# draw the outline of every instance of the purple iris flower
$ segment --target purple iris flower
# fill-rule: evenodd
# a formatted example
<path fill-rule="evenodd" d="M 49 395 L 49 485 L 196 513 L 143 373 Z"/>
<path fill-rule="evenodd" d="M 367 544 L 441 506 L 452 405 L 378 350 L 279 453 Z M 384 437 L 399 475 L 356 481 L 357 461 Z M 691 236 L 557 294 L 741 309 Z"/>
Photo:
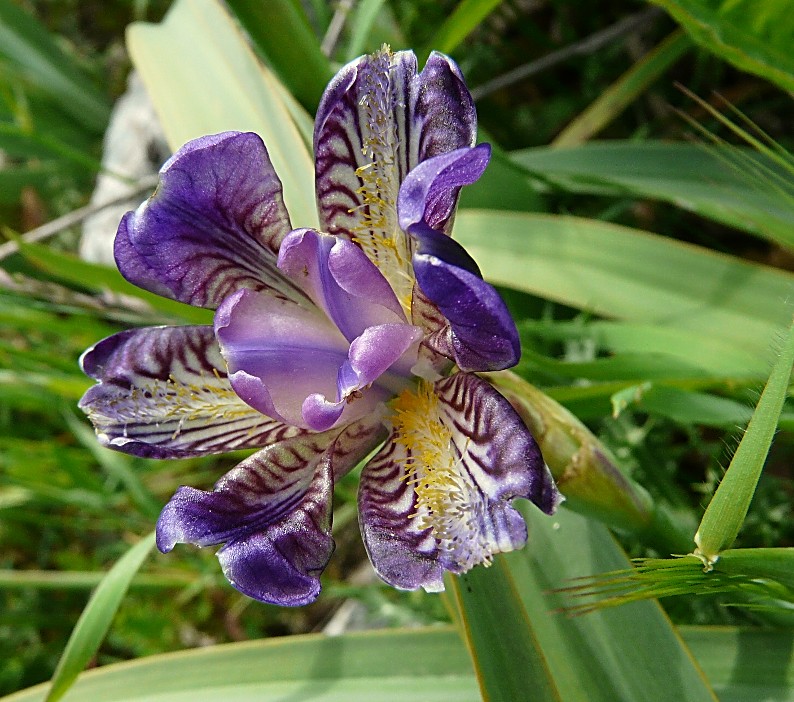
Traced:
<path fill-rule="evenodd" d="M 157 544 L 165 552 L 179 543 L 222 545 L 217 554 L 229 582 L 251 597 L 283 606 L 311 602 L 320 592 L 319 577 L 333 552 L 331 503 L 334 483 L 374 451 L 361 474 L 359 496 L 360 529 L 374 568 L 385 581 L 399 588 L 441 590 L 444 570 L 460 573 L 525 544 L 527 526 L 510 502 L 521 496 L 550 514 L 561 499 L 535 442 L 509 402 L 474 372 L 506 368 L 516 363 L 520 353 L 517 330 L 496 290 L 483 280 L 475 263 L 449 235 L 460 188 L 479 179 L 491 155 L 487 145 L 474 146 L 477 116 L 457 65 L 443 55 L 433 54 L 420 74 L 413 53 L 384 50 L 346 65 L 329 84 L 319 108 L 314 135 L 317 198 L 322 232 L 292 228 L 266 148 L 257 134 L 229 132 L 186 143 L 163 167 L 156 194 L 121 221 L 114 246 L 121 274 L 140 287 L 188 304 L 215 309 L 214 326 L 159 327 L 128 330 L 101 341 L 82 356 L 83 371 L 98 381 L 80 401 L 104 445 L 141 457 L 174 458 L 251 448 L 260 449 L 225 475 L 210 492 L 182 486 L 165 507 L 157 524 Z"/>

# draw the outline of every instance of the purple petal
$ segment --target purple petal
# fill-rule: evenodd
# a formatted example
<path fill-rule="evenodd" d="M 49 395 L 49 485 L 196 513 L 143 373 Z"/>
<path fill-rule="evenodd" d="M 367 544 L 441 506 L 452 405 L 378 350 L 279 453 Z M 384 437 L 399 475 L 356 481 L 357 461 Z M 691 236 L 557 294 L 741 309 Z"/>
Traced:
<path fill-rule="evenodd" d="M 413 225 L 421 223 L 435 230 L 443 231 L 451 220 L 457 200 L 460 187 L 474 183 L 481 177 L 490 159 L 490 146 L 484 143 L 472 148 L 466 147 L 425 160 L 408 173 L 400 188 L 398 200 L 398 213 L 400 227 L 408 233 Z"/>
<path fill-rule="evenodd" d="M 295 435 L 300 430 L 279 424 L 248 406 L 233 392 L 225 371 L 225 366 L 211 327 L 159 327 L 125 331 L 105 339 L 84 353 L 80 361 L 84 372 L 100 382 L 85 393 L 80 404 L 94 425 L 101 443 L 111 448 L 140 456 L 156 458 L 175 458 L 257 447 Z"/>
<path fill-rule="evenodd" d="M 349 342 L 355 339 L 368 327 L 383 324 L 405 322 L 405 317 L 398 301 L 385 278 L 359 247 L 348 241 L 307 229 L 294 231 L 283 241 L 278 260 L 278 267 L 310 296 L 334 323 Z"/>
<path fill-rule="evenodd" d="M 228 367 L 231 383 L 237 393 L 244 401 L 264 414 L 289 424 L 309 428 L 302 415 L 302 403 L 307 396 L 318 392 L 335 398 L 338 369 L 347 360 L 348 342 L 320 310 L 307 309 L 269 295 L 242 289 L 225 300 L 216 313 L 215 331 Z"/>
<path fill-rule="evenodd" d="M 443 570 L 439 558 L 438 543 L 429 528 L 423 527 L 413 516 L 416 509 L 414 488 L 406 479 L 405 465 L 411 455 L 409 449 L 397 442 L 393 433 L 384 446 L 365 467 L 360 478 L 358 505 L 360 526 L 363 540 L 374 569 L 385 582 L 399 589 L 415 590 L 421 587 L 430 592 L 443 591 Z"/>
<path fill-rule="evenodd" d="M 193 543 L 200 546 L 225 543 L 217 554 L 225 574 L 232 585 L 245 594 L 262 601 L 289 606 L 306 604 L 316 598 L 320 590 L 319 577 L 335 548 L 330 534 L 333 476 L 344 474 L 370 451 L 379 434 L 376 425 L 362 424 L 343 430 L 299 437 L 268 446 L 241 463 L 218 482 L 211 493 L 182 486 L 165 507 L 158 522 L 157 543 L 161 551 L 168 552 L 178 543 Z"/>
<path fill-rule="evenodd" d="M 161 169 L 159 186 L 152 197 L 122 220 L 117 236 L 115 250 L 117 263 L 123 275 L 138 286 L 195 306 L 216 307 L 229 293 L 241 288 L 261 289 L 272 288 L 280 295 L 296 299 L 302 297 L 275 267 L 275 256 L 281 240 L 292 229 L 283 202 L 281 184 L 273 169 L 262 140 L 253 133 L 227 132 L 197 139 L 183 146 Z"/>
<path fill-rule="evenodd" d="M 342 69 L 329 85 L 321 101 L 315 125 L 316 188 L 322 229 L 334 234 L 343 233 L 359 238 L 380 229 L 397 227 L 390 219 L 389 213 L 396 205 L 399 187 L 409 171 L 428 158 L 474 144 L 476 129 L 476 114 L 472 100 L 457 66 L 447 57 L 433 52 L 421 73 L 417 74 L 416 59 L 412 52 L 381 52 L 353 61 Z"/>
<path fill-rule="evenodd" d="M 391 324 L 368 328 L 351 345 L 319 310 L 315 312 L 267 295 L 243 290 L 225 300 L 216 314 L 215 327 L 229 370 L 231 384 L 241 398 L 262 413 L 289 424 L 317 431 L 323 431 L 380 411 L 379 405 L 393 393 L 393 388 L 402 387 L 416 357 L 415 346 L 421 336 L 421 330 L 409 324 Z"/>
<path fill-rule="evenodd" d="M 378 404 L 385 401 L 405 387 L 417 357 L 415 344 L 423 337 L 421 329 L 405 324 L 392 324 L 367 328 L 363 334 L 352 342 L 347 359 L 340 368 L 337 377 L 337 388 L 336 401 L 329 401 L 326 395 L 315 393 L 307 397 L 302 406 L 302 413 L 309 426 L 316 430 L 324 430 L 334 425 L 347 409 L 348 417 L 363 416 L 363 412 L 374 412 Z"/>
<path fill-rule="evenodd" d="M 394 434 L 362 473 L 359 496 L 359 509 L 363 539 L 376 571 L 389 583 L 400 588 L 440 589 L 442 571 L 464 572 L 478 564 L 489 563 L 495 553 L 521 548 L 527 538 L 526 526 L 519 512 L 509 504 L 517 497 L 526 497 L 547 513 L 552 513 L 561 498 L 535 442 L 511 405 L 490 384 L 473 374 L 459 373 L 434 384 L 422 383 L 415 393 L 402 395 L 395 405 Z"/>
<path fill-rule="evenodd" d="M 520 357 L 520 341 L 514 321 L 497 291 L 470 268 L 468 255 L 462 247 L 444 234 L 428 229 L 417 235 L 418 247 L 413 258 L 414 271 L 419 288 L 448 320 L 450 326 L 427 341 L 431 348 L 453 359 L 463 371 L 501 370 L 515 365 Z"/>

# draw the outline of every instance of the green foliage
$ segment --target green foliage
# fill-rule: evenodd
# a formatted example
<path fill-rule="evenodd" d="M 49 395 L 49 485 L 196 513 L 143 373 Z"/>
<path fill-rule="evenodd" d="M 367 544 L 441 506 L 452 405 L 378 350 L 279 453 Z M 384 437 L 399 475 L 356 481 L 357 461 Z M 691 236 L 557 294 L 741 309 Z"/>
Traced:
<path fill-rule="evenodd" d="M 702 49 L 698 51 L 664 18 L 627 41 L 580 54 L 543 74 L 483 99 L 477 107 L 495 153 L 485 178 L 464 193 L 454 231 L 492 281 L 502 286 L 521 333 L 524 352 L 516 371 L 491 377 L 533 430 L 569 502 L 553 519 L 523 508 L 531 532 L 528 547 L 447 583 L 453 597 L 398 592 L 352 575 L 365 559 L 356 529 L 356 471 L 337 484 L 334 535 L 338 545 L 318 603 L 289 612 L 247 601 L 225 583 L 212 553 L 188 549 L 146 559 L 158 509 L 181 483 L 210 487 L 240 456 L 159 463 L 103 450 L 73 406 L 91 382 L 77 368 L 78 355 L 97 340 L 129 325 L 210 323 L 212 314 L 144 293 L 111 270 L 75 259 L 73 233 L 48 244 L 21 244 L 19 253 L 0 262 L 0 695 L 55 677 L 50 699 L 278 699 L 293 696 L 310 699 L 544 700 L 794 700 L 791 653 L 792 526 L 790 342 L 773 365 L 776 338 L 790 321 L 793 173 L 784 113 L 791 98 L 725 64 L 721 58 L 791 89 L 791 19 L 780 3 L 658 0 Z M 294 226 L 316 226 L 311 156 L 312 110 L 335 65 L 382 44 L 451 51 L 474 87 L 509 69 L 580 41 L 636 10 L 636 4 L 614 0 L 587 14 L 567 0 L 528 10 L 521 2 L 363 0 L 352 7 L 329 59 L 320 48 L 337 8 L 319 0 L 252 3 L 178 0 L 161 24 L 131 23 L 127 46 L 157 108 L 172 148 L 197 135 L 229 129 L 253 129 L 262 135 L 283 183 Z M 7 236 L 86 200 L 113 91 L 95 77 L 108 74 L 109 56 L 92 55 L 77 37 L 58 36 L 9 0 L 0 0 L 0 213 Z M 382 633 L 272 637 L 320 630 L 338 607 L 356 606 L 365 622 L 393 627 Z M 711 573 L 694 556 L 670 559 L 691 549 L 698 521 L 710 502 L 699 536 L 717 534 Z M 729 117 L 672 87 L 675 79 L 706 99 L 714 88 L 741 104 Z M 719 490 L 725 447 L 751 421 Z M 13 695 L 15 702 L 48 699 L 46 685 Z M 715 131 L 708 147 L 686 142 L 691 124 L 697 132 Z M 113 5 L 117 37 L 132 17 Z M 55 3 L 32 2 L 48 22 Z M 685 115 L 671 118 L 659 104 L 674 103 Z M 209 644 L 206 648 L 164 656 L 165 651 Z M 394 626 L 436 625 L 400 632 Z M 581 143 L 597 132 L 605 141 Z M 775 430 L 779 438 L 764 463 Z"/>

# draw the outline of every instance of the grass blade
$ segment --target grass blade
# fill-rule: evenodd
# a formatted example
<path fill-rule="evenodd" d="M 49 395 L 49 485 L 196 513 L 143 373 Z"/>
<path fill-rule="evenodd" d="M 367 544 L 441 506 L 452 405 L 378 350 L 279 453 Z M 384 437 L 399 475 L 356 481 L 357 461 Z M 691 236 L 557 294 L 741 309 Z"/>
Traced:
<path fill-rule="evenodd" d="M 155 541 L 153 533 L 138 542 L 112 567 L 91 597 L 75 627 L 59 662 L 51 682 L 51 686 L 46 698 L 46 702 L 56 702 L 63 696 L 98 649 L 107 632 L 132 579 L 154 546 Z"/>
<path fill-rule="evenodd" d="M 731 546 L 738 534 L 746 515 L 773 439 L 784 402 L 786 398 L 794 360 L 794 324 L 792 324 L 782 351 L 774 365 L 768 381 L 740 443 L 726 472 L 707 508 L 695 537 L 696 553 L 709 566 L 717 560 L 721 551 Z"/>

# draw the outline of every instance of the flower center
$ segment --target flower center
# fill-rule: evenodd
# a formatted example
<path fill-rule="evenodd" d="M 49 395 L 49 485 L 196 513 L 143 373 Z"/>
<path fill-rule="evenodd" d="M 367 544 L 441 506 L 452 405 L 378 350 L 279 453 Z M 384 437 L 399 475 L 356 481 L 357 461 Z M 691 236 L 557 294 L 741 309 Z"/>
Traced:
<path fill-rule="evenodd" d="M 359 104 L 361 112 L 362 154 L 368 161 L 355 170 L 361 184 L 357 191 L 362 203 L 358 206 L 359 224 L 353 228 L 355 240 L 386 277 L 409 318 L 414 279 L 411 264 L 410 240 L 398 226 L 396 204 L 399 191 L 399 175 L 397 162 L 399 143 L 394 116 L 397 98 L 391 84 L 390 67 L 392 54 L 385 44 L 380 51 L 372 54 L 360 69 L 361 85 L 359 95 Z M 400 109 L 406 109 L 406 105 L 399 105 Z"/>
<path fill-rule="evenodd" d="M 396 441 L 407 449 L 404 479 L 413 487 L 416 497 L 416 510 L 411 516 L 416 519 L 420 529 L 430 528 L 440 547 L 463 572 L 479 564 L 490 565 L 494 552 L 482 530 L 485 507 L 484 498 L 465 467 L 460 450 L 454 440 L 452 430 L 442 421 L 440 403 L 431 382 L 421 381 L 415 391 L 405 390 L 391 404 L 394 413 L 392 419 L 396 434 Z"/>

